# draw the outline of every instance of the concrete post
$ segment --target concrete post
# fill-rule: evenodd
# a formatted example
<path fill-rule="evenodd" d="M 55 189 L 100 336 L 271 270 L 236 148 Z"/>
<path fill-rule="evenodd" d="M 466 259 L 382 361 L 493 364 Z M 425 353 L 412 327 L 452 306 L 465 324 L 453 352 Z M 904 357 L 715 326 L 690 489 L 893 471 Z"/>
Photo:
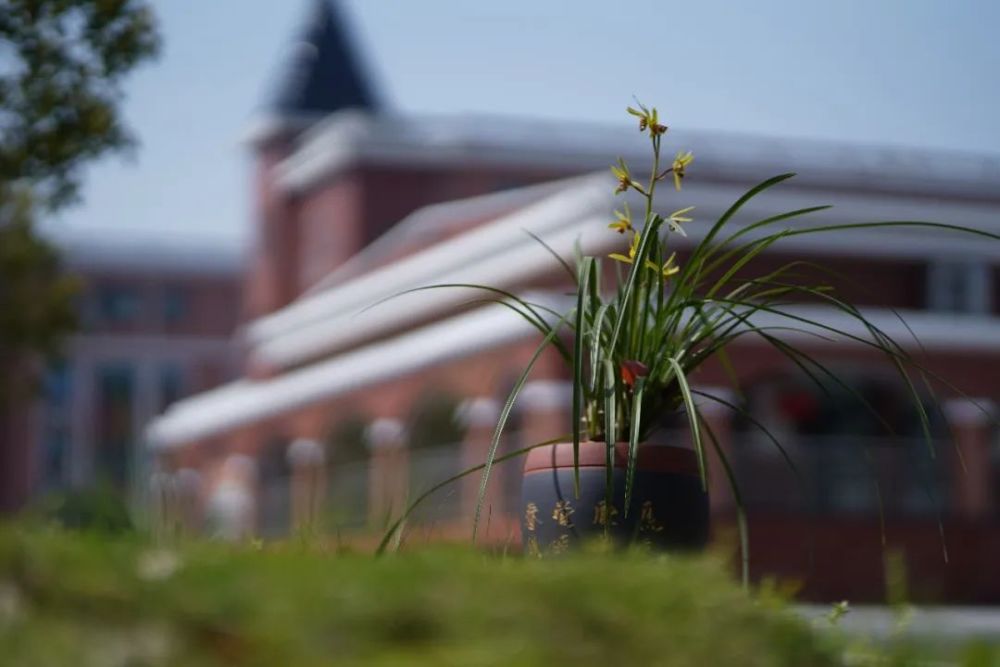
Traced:
<path fill-rule="evenodd" d="M 406 429 L 398 419 L 380 418 L 372 422 L 366 430 L 366 439 L 371 455 L 371 464 L 369 468 L 369 519 L 376 525 L 381 525 L 398 517 L 405 508 L 408 491 L 408 454 L 406 444 Z"/>
<path fill-rule="evenodd" d="M 944 407 L 950 425 L 956 451 L 952 451 L 952 488 L 953 508 L 956 514 L 964 519 L 979 520 L 989 518 L 994 510 L 994 475 L 991 451 L 993 430 L 992 423 L 997 407 L 988 399 L 973 399 L 961 398 L 949 400 Z"/>
<path fill-rule="evenodd" d="M 226 540 L 235 541 L 251 537 L 255 533 L 257 512 L 256 504 L 257 474 L 257 466 L 253 459 L 244 454 L 235 454 L 228 457 L 223 464 L 219 480 L 209 499 L 207 513 L 213 536 Z"/>
<path fill-rule="evenodd" d="M 572 383 L 568 381 L 551 379 L 528 382 L 523 388 L 518 400 L 523 416 L 523 441 L 525 446 L 535 444 L 563 436 L 570 440 L 572 432 Z"/>
<path fill-rule="evenodd" d="M 307 530 L 315 528 L 321 512 L 326 489 L 325 453 L 321 445 L 314 440 L 308 439 L 296 439 L 287 448 L 287 458 L 292 476 L 290 489 L 291 497 L 291 517 L 293 529 L 297 531 Z"/>
<path fill-rule="evenodd" d="M 458 410 L 458 418 L 465 427 L 465 436 L 462 446 L 462 471 L 485 463 L 492 435 L 496 426 L 501 406 L 498 401 L 484 397 L 465 400 Z M 481 473 L 467 475 L 460 483 L 460 492 L 462 515 L 471 529 L 481 481 Z M 488 488 L 484 508 L 495 506 L 499 499 L 498 490 L 503 488 L 492 474 Z"/>
<path fill-rule="evenodd" d="M 202 529 L 202 476 L 198 471 L 192 468 L 181 468 L 173 476 L 173 482 L 177 522 L 185 534 L 194 535 L 201 533 Z"/>

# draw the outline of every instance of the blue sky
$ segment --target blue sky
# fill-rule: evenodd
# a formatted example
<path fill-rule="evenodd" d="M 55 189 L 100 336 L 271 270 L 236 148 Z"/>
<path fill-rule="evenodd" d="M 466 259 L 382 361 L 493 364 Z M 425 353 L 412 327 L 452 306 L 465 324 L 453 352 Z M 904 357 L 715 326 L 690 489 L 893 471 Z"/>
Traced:
<path fill-rule="evenodd" d="M 483 112 L 630 124 L 621 111 L 634 95 L 661 108 L 672 126 L 857 142 L 916 146 L 1000 154 L 1000 41 L 994 33 L 1000 22 L 1000 4 L 991 0 L 842 0 L 822 3 L 797 0 L 600 1 L 524 0 L 479 3 L 468 0 L 342 0 L 366 59 L 386 100 L 396 109 L 419 112 Z M 63 215 L 58 224 L 112 231 L 169 230 L 239 241 L 250 227 L 249 156 L 240 142 L 241 133 L 270 88 L 284 53 L 313 0 L 215 0 L 199 3 L 155 1 L 166 45 L 160 60 L 137 71 L 127 82 L 126 116 L 141 143 L 133 159 L 109 158 L 89 169 L 81 204 Z"/>

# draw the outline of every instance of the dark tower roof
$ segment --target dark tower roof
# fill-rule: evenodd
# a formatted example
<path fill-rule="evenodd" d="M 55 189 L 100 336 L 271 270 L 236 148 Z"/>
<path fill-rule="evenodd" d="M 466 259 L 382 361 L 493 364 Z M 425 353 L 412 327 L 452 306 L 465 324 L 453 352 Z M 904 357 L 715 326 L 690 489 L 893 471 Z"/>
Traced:
<path fill-rule="evenodd" d="M 332 0 L 314 0 L 313 12 L 293 50 L 277 93 L 270 106 L 277 114 L 291 116 L 325 114 L 348 108 L 375 110 L 378 105 L 370 80 L 361 66 L 361 59 L 354 49 L 348 27 L 344 22 L 336 2 Z"/>

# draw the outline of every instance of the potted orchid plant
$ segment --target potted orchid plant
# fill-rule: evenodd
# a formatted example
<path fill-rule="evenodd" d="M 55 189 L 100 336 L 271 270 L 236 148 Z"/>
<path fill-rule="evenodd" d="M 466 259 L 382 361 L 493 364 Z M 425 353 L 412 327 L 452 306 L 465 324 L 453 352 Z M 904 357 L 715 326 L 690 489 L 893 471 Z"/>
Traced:
<path fill-rule="evenodd" d="M 640 176 L 621 158 L 612 168 L 615 193 L 638 197 L 643 209 L 634 213 L 625 202 L 615 213 L 608 233 L 622 236 L 622 248 L 606 257 L 578 256 L 575 269 L 565 264 L 575 284 L 575 304 L 569 312 L 553 318 L 541 307 L 495 287 L 475 286 L 503 297 L 504 304 L 520 313 L 545 335 L 530 361 L 521 372 L 501 410 L 485 463 L 446 480 L 418 498 L 388 530 L 380 550 L 395 540 L 408 512 L 431 492 L 469 473 L 482 475 L 473 533 L 475 540 L 490 473 L 498 461 L 526 454 L 521 523 L 523 542 L 528 555 L 562 551 L 588 535 L 643 542 L 660 547 L 699 548 L 708 537 L 708 452 L 714 449 L 735 495 L 746 576 L 746 526 L 738 486 L 716 435 L 702 413 L 702 405 L 711 400 L 739 412 L 740 406 L 693 388 L 688 377 L 712 358 L 726 360 L 726 348 L 744 336 L 763 340 L 817 382 L 833 383 L 858 398 L 860 409 L 873 409 L 858 393 L 813 355 L 789 342 L 781 332 L 792 330 L 812 335 L 841 337 L 879 352 L 890 362 L 911 394 L 926 439 L 930 442 L 929 416 L 909 372 L 955 387 L 926 369 L 901 346 L 828 285 L 810 284 L 797 275 L 804 267 L 826 270 L 806 261 L 794 261 L 757 273 L 755 260 L 789 237 L 882 227 L 932 228 L 1000 239 L 997 235 L 961 226 L 923 221 L 896 221 L 795 225 L 805 216 L 831 207 L 809 206 L 740 225 L 731 221 L 754 197 L 794 177 L 790 172 L 766 179 L 740 196 L 681 257 L 675 244 L 693 218 L 693 206 L 680 206 L 667 215 L 660 213 L 657 199 L 664 185 L 679 194 L 695 156 L 680 150 L 668 161 L 663 158 L 662 143 L 668 131 L 656 108 L 627 108 L 650 143 L 651 169 Z M 498 457 L 499 444 L 510 413 L 538 357 L 549 346 L 558 350 L 572 371 L 572 415 L 564 440 L 538 444 Z M 822 303 L 863 327 L 867 337 L 787 308 L 790 302 L 804 298 Z M 663 415 L 683 413 L 691 441 L 689 447 L 661 441 L 657 431 Z M 760 313 L 784 319 L 780 327 L 757 324 Z M 757 423 L 782 453 L 781 443 Z"/>

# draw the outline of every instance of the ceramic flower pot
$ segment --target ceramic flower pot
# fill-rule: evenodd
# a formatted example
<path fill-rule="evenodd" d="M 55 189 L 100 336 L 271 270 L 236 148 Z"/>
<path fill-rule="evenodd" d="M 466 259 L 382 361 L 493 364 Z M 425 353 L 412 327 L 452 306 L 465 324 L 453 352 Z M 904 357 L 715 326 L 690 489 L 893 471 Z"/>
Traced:
<path fill-rule="evenodd" d="M 618 443 L 615 449 L 614 500 L 610 509 L 606 507 L 606 445 L 602 442 L 580 442 L 579 462 L 580 480 L 579 497 L 574 490 L 573 446 L 569 442 L 537 448 L 530 452 L 525 463 L 522 487 L 521 526 L 525 554 L 531 556 L 562 553 L 580 541 L 604 536 L 606 523 L 610 521 L 609 533 L 618 544 L 645 544 L 660 550 L 690 550 L 703 548 L 708 540 L 709 510 L 707 493 L 702 489 L 696 453 L 690 449 L 642 442 L 638 448 L 634 486 L 627 517 L 624 504 L 628 443 Z"/>

